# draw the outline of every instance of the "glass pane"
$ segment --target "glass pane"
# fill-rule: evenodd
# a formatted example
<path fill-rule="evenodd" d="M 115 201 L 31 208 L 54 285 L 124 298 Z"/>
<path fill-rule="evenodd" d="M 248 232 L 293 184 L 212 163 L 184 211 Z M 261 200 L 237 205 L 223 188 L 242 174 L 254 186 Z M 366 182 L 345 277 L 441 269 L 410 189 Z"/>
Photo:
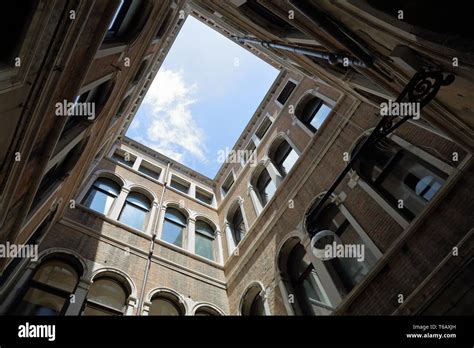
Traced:
<path fill-rule="evenodd" d="M 415 190 L 418 195 L 422 197 L 427 201 L 430 201 L 436 193 L 441 187 L 442 183 L 436 181 L 436 180 L 433 176 L 429 175 L 430 176 L 425 176 L 424 178 L 420 179 L 416 185 Z"/>
<path fill-rule="evenodd" d="M 123 5 L 124 1 L 125 0 L 121 0 L 121 1 L 109 25 L 108 30 L 109 30 L 113 27 L 118 14 L 119 14 L 120 11 Z"/>
<path fill-rule="evenodd" d="M 260 174 L 260 175 L 257 181 L 257 189 L 262 201 L 262 205 L 265 205 L 271 198 L 276 190 L 276 187 L 271 178 L 267 170 L 265 168 Z"/>
<path fill-rule="evenodd" d="M 59 296 L 34 288 L 30 288 L 25 295 L 22 300 L 18 310 L 18 314 L 24 315 L 45 316 L 54 316 L 59 315 L 64 305 L 66 300 Z"/>
<path fill-rule="evenodd" d="M 106 278 L 102 278 L 93 282 L 88 294 L 87 298 L 101 304 L 111 307 L 120 311 L 124 308 L 127 296 L 124 290 L 120 284 L 116 281 L 111 279 Z"/>
<path fill-rule="evenodd" d="M 151 206 L 149 199 L 144 195 L 140 193 L 136 192 L 131 192 L 127 197 L 126 201 L 138 206 L 146 210 L 150 210 L 150 206 Z"/>
<path fill-rule="evenodd" d="M 186 225 L 186 217 L 182 213 L 177 210 L 172 208 L 169 208 L 166 210 L 165 217 L 167 219 L 183 225 Z"/>
<path fill-rule="evenodd" d="M 183 227 L 175 223 L 165 219 L 164 223 L 162 236 L 162 240 L 163 240 L 180 247 L 182 246 Z"/>
<path fill-rule="evenodd" d="M 251 306 L 249 315 L 254 316 L 264 316 L 266 315 L 265 312 L 263 300 L 261 296 L 259 295 L 257 295 L 254 300 Z"/>
<path fill-rule="evenodd" d="M 47 261 L 38 269 L 33 278 L 36 281 L 70 293 L 74 292 L 78 279 L 78 275 L 74 268 L 67 264 L 61 261 L 55 260 L 50 260 L 52 261 Z"/>
<path fill-rule="evenodd" d="M 182 184 L 181 183 L 174 180 L 172 180 L 170 186 L 184 193 L 188 193 L 189 189 L 189 186 Z"/>
<path fill-rule="evenodd" d="M 103 192 L 97 190 L 93 188 L 90 191 L 83 204 L 87 207 L 102 214 L 107 215 L 114 201 L 115 197 L 107 194 Z"/>
<path fill-rule="evenodd" d="M 132 227 L 143 231 L 147 212 L 144 211 L 128 203 L 126 203 L 124 207 L 120 216 L 119 221 L 124 223 Z"/>
<path fill-rule="evenodd" d="M 157 180 L 159 179 L 160 173 L 159 171 L 152 170 L 146 167 L 142 166 L 140 166 L 138 170 L 143 173 Z"/>
<path fill-rule="evenodd" d="M 323 103 L 317 112 L 313 117 L 310 122 L 310 123 L 314 128 L 319 129 L 321 125 L 327 117 L 329 113 L 330 113 L 332 109 Z"/>
<path fill-rule="evenodd" d="M 311 271 L 306 273 L 305 275 L 302 279 L 302 286 L 306 295 L 306 297 L 311 304 L 322 302 L 319 289 L 315 286 L 317 283 L 313 278 L 317 278 L 317 275 L 313 268 L 312 264 L 311 267 Z"/>
<path fill-rule="evenodd" d="M 195 197 L 199 200 L 207 204 L 212 204 L 213 197 L 207 194 L 202 193 L 198 191 L 196 191 L 196 195 Z"/>
<path fill-rule="evenodd" d="M 423 198 L 424 198 L 428 201 L 430 201 L 439 190 L 441 188 L 442 184 L 442 183 L 437 182 L 433 182 L 428 190 L 423 194 Z"/>
<path fill-rule="evenodd" d="M 195 239 L 195 252 L 196 254 L 207 258 L 207 259 L 214 260 L 213 251 L 213 240 L 201 234 L 197 233 L 196 232 Z"/>
<path fill-rule="evenodd" d="M 152 300 L 152 303 L 150 307 L 149 314 L 150 315 L 156 315 L 173 316 L 177 316 L 181 315 L 181 314 L 178 307 L 171 301 L 167 299 L 161 298 L 157 299 Z"/>
<path fill-rule="evenodd" d="M 130 156 L 128 162 L 124 157 L 124 156 L 118 154 L 114 154 L 111 158 L 118 162 L 119 162 L 128 166 L 131 167 L 133 166 L 135 159 Z"/>
<path fill-rule="evenodd" d="M 297 153 L 292 149 L 283 161 L 281 165 L 283 173 L 280 174 L 286 175 L 292 168 L 299 157 Z"/>
<path fill-rule="evenodd" d="M 208 236 L 212 238 L 213 236 L 214 238 L 214 231 L 212 227 L 207 223 L 203 221 L 199 220 L 197 222 L 196 220 L 195 231 Z"/>
<path fill-rule="evenodd" d="M 232 223 L 232 230 L 234 237 L 235 243 L 238 244 L 243 237 L 246 231 L 245 230 L 245 226 L 242 214 L 240 208 L 238 208 L 234 214 L 233 220 Z"/>
<path fill-rule="evenodd" d="M 266 204 L 273 196 L 276 190 L 276 187 L 273 181 L 271 179 L 266 185 L 263 192 L 265 197 L 264 199 L 265 203 Z"/>
<path fill-rule="evenodd" d="M 120 191 L 120 187 L 117 183 L 110 179 L 106 178 L 99 178 L 94 184 L 94 186 L 103 190 L 116 196 L 118 195 Z"/>
<path fill-rule="evenodd" d="M 83 315 L 88 316 L 113 316 L 117 314 L 104 308 L 95 307 L 88 305 L 87 304 L 84 310 Z"/>
<path fill-rule="evenodd" d="M 195 316 L 218 316 L 221 315 L 214 310 L 215 309 L 209 308 L 200 308 L 195 312 Z"/>

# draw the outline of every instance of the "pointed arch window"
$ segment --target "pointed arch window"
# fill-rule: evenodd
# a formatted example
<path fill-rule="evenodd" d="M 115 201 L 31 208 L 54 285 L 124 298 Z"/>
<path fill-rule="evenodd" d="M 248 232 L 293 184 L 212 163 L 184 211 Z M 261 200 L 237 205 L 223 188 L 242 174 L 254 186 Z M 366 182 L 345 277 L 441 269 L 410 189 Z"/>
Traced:
<path fill-rule="evenodd" d="M 280 144 L 276 149 L 272 157 L 272 159 L 281 176 L 284 177 L 288 174 L 298 159 L 298 154 L 286 140 L 282 140 Z"/>
<path fill-rule="evenodd" d="M 244 235 L 245 235 L 246 231 L 245 225 L 241 209 L 240 207 L 237 207 L 233 215 L 230 220 L 230 227 L 232 235 L 235 245 L 237 245 L 242 240 Z"/>
<path fill-rule="evenodd" d="M 330 314 L 333 309 L 314 264 L 312 262 L 309 255 L 301 243 L 300 238 L 293 237 L 285 242 L 278 255 L 278 267 L 280 271 L 282 292 L 286 300 L 288 306 L 292 308 L 292 312 L 297 315 L 325 315 Z M 289 301 L 290 297 L 294 301 Z"/>
<path fill-rule="evenodd" d="M 333 109 L 322 101 L 322 100 L 315 96 L 307 96 L 298 104 L 295 110 L 295 114 L 298 119 L 309 129 L 314 133 L 316 132 L 332 110 Z"/>
<path fill-rule="evenodd" d="M 264 207 L 273 196 L 276 190 L 276 186 L 266 168 L 264 168 L 259 175 L 256 182 L 256 187 L 262 207 L 263 205 Z"/>
<path fill-rule="evenodd" d="M 241 314 L 244 316 L 263 316 L 267 315 L 265 307 L 264 302 L 265 301 L 263 292 L 260 286 L 253 286 L 247 290 L 243 297 L 242 301 Z"/>

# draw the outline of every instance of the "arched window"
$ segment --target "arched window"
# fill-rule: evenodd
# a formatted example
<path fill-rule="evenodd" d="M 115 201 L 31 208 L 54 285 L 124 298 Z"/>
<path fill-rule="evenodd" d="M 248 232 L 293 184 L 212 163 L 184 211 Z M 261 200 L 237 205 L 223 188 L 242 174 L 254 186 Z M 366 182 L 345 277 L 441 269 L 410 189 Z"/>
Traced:
<path fill-rule="evenodd" d="M 269 174 L 267 169 L 265 167 L 260 173 L 257 179 L 256 183 L 256 187 L 260 201 L 263 208 L 273 196 L 276 190 L 276 186 Z"/>
<path fill-rule="evenodd" d="M 149 311 L 149 315 L 164 316 L 180 316 L 184 315 L 184 311 L 182 307 L 177 303 L 179 303 L 178 299 L 173 296 L 169 295 L 162 295 L 152 298 L 151 305 Z"/>
<path fill-rule="evenodd" d="M 185 216 L 179 210 L 172 208 L 168 208 L 166 211 L 161 239 L 169 243 L 173 244 L 177 246 L 182 247 L 183 243 L 184 233 L 186 229 L 187 224 L 187 220 Z"/>
<path fill-rule="evenodd" d="M 331 231 L 341 240 L 338 243 L 335 238 L 330 236 L 321 238 L 316 243 L 315 248 L 324 250 L 327 247 L 333 247 L 334 243 L 342 244 L 345 250 L 349 250 L 346 246 L 351 248 L 354 254 L 341 257 L 335 257 L 323 262 L 326 269 L 339 292 L 342 296 L 350 292 L 354 286 L 360 282 L 370 270 L 376 262 L 377 258 L 371 249 L 367 246 L 362 237 L 362 232 L 356 229 L 350 222 L 337 205 L 330 203 L 316 215 L 312 214 L 308 215 L 306 222 L 306 228 L 310 235 L 312 236 L 321 231 Z M 361 255 L 356 254 L 359 249 Z M 333 255 L 337 254 L 335 249 Z"/>
<path fill-rule="evenodd" d="M 390 139 L 383 139 L 382 141 L 365 149 L 353 166 L 358 175 L 366 182 L 407 219 L 411 220 L 422 211 L 427 204 L 435 195 L 443 185 L 448 175 L 437 168 L 418 157 L 411 152 L 403 148 Z M 358 143 L 355 152 L 362 144 L 365 138 Z M 403 208 L 399 203 L 402 202 Z"/>
<path fill-rule="evenodd" d="M 242 213 L 240 206 L 238 206 L 235 211 L 233 215 L 230 217 L 229 226 L 231 230 L 232 237 L 234 241 L 235 245 L 237 245 L 242 239 L 246 232 L 246 229 Z"/>
<path fill-rule="evenodd" d="M 197 219 L 195 229 L 195 253 L 206 258 L 211 260 L 215 260 L 215 252 L 214 248 L 215 240 L 214 242 L 215 236 L 215 232 L 213 228 L 207 223 Z"/>
<path fill-rule="evenodd" d="M 95 280 L 91 286 L 88 293 L 85 307 L 82 315 L 101 316 L 105 316 L 124 315 L 126 308 L 126 302 L 129 296 L 128 292 L 119 281 L 110 277 L 102 277 Z"/>
<path fill-rule="evenodd" d="M 71 294 L 73 294 L 78 283 L 79 275 L 76 269 L 69 264 L 61 260 L 54 259 L 43 262 L 36 271 L 27 290 L 14 314 L 27 315 L 49 316 L 64 315 L 69 303 Z"/>
<path fill-rule="evenodd" d="M 244 295 L 242 302 L 241 312 L 243 316 L 263 316 L 267 315 L 264 304 L 264 294 L 262 293 L 262 289 L 258 286 L 253 286 L 249 289 L 248 289 Z"/>
<path fill-rule="evenodd" d="M 103 177 L 96 180 L 92 186 L 83 200 L 83 204 L 89 208 L 105 215 L 107 215 L 116 198 L 118 197 L 120 190 L 120 186 L 114 181 L 107 178 Z"/>
<path fill-rule="evenodd" d="M 271 155 L 271 159 L 272 159 L 281 176 L 284 177 L 287 175 L 292 168 L 299 157 L 297 153 L 286 140 L 282 140 L 281 142 L 275 150 Z"/>
<path fill-rule="evenodd" d="M 319 277 L 304 248 L 300 243 L 299 243 L 294 246 L 289 255 L 286 266 L 288 278 L 291 285 L 294 290 L 294 294 L 298 302 L 299 308 L 304 315 L 316 315 L 324 312 L 328 307 L 327 298 L 325 297 Z"/>
<path fill-rule="evenodd" d="M 119 218 L 119 221 L 139 230 L 144 230 L 148 220 L 151 208 L 151 204 L 149 199 L 144 195 L 140 193 L 136 192 L 130 192 L 127 197 L 126 201 Z"/>
<path fill-rule="evenodd" d="M 304 97 L 302 101 L 298 104 L 295 110 L 295 114 L 298 119 L 308 128 L 314 133 L 316 132 L 332 110 L 328 105 L 324 104 L 322 100 L 312 95 Z"/>

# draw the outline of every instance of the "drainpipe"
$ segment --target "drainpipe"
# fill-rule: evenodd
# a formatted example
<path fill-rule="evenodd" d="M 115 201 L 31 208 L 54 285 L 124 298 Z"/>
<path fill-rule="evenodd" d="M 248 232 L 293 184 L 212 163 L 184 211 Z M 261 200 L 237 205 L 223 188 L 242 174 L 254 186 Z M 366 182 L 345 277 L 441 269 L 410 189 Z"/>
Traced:
<path fill-rule="evenodd" d="M 358 59 L 353 57 L 336 54 L 330 52 L 322 51 L 311 49 L 304 48 L 296 46 L 272 42 L 266 41 L 262 41 L 257 39 L 244 37 L 234 37 L 238 42 L 243 43 L 252 43 L 259 44 L 266 48 L 272 48 L 290 51 L 294 53 L 301 54 L 314 57 L 319 59 L 323 59 L 333 65 L 340 63 L 346 65 L 354 65 L 359 67 L 366 68 L 367 66 L 364 62 Z"/>
<path fill-rule="evenodd" d="M 316 7 L 306 0 L 289 0 L 289 3 L 299 11 L 307 18 L 328 33 L 341 44 L 354 54 L 356 57 L 368 67 L 372 67 L 374 59 L 353 36 L 340 24 L 334 21 L 324 13 L 318 10 Z"/>
<path fill-rule="evenodd" d="M 162 192 L 158 206 L 158 212 L 156 215 L 153 228 L 153 235 L 150 244 L 145 271 L 144 277 L 142 283 L 140 295 L 138 304 L 137 309 L 138 307 L 138 315 L 141 315 L 143 308 L 142 310 L 144 299 L 145 291 L 145 287 L 148 279 L 149 271 L 151 264 L 151 259 L 153 254 L 155 242 L 157 235 L 157 224 L 160 220 L 160 215 L 162 210 L 161 208 L 163 204 L 164 196 L 166 189 L 166 184 L 169 173 L 170 163 L 168 163 L 167 167 L 164 174 L 164 183 Z"/>

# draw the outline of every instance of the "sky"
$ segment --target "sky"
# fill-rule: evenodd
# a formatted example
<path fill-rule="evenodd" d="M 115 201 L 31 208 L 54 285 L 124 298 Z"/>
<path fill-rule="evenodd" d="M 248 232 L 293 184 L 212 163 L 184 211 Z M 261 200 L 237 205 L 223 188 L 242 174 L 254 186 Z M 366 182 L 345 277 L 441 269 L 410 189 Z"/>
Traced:
<path fill-rule="evenodd" d="M 219 154 L 227 149 L 231 149 L 279 73 L 279 71 L 214 30 L 189 15 L 185 22 L 146 95 L 127 132 L 127 136 L 213 179 L 221 166 Z"/>

